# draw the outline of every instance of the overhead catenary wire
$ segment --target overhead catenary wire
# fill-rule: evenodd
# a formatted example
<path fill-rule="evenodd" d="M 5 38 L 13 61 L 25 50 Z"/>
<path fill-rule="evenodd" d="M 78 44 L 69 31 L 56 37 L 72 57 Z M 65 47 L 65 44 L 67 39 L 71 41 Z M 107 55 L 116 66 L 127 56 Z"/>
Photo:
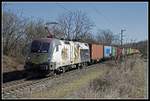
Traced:
<path fill-rule="evenodd" d="M 117 23 L 113 24 L 110 19 L 103 14 L 101 10 L 97 9 L 96 7 L 92 7 L 95 12 L 101 16 L 103 16 L 106 21 L 112 26 L 116 24 Z M 66 8 L 62 5 L 60 3 L 56 3 L 58 6 L 69 12 L 73 12 L 72 11 Z M 124 35 L 120 36 L 123 37 L 124 37 Z M 118 27 L 117 26 L 117 28 L 118 28 Z M 119 32 L 119 34 L 120 34 L 120 33 Z M 121 38 L 121 40 L 122 40 L 122 39 Z"/>
<path fill-rule="evenodd" d="M 93 10 L 98 14 L 101 16 L 103 16 L 106 21 L 112 26 L 116 25 L 117 24 L 117 28 L 116 26 L 117 29 L 120 28 L 118 24 L 118 23 L 114 23 L 116 24 L 112 23 L 112 22 L 107 16 L 102 13 L 102 10 L 100 10 L 95 7 L 93 7 Z"/>
<path fill-rule="evenodd" d="M 113 24 L 108 18 L 108 16 L 107 18 L 104 14 L 103 15 L 101 11 L 94 7 L 93 6 L 94 11 L 98 14 L 104 17 L 107 22 L 112 26 L 117 24 L 118 23 Z M 123 37 L 125 37 L 124 33 L 123 35 L 122 33 L 123 32 L 119 33 L 120 35 L 121 33 L 121 46 L 123 42 Z M 117 28 L 119 28 L 118 26 Z"/>
<path fill-rule="evenodd" d="M 103 16 L 109 24 L 113 25 L 109 19 L 103 14 L 102 13 L 101 11 L 94 7 L 93 6 L 94 11 L 101 16 Z"/>
<path fill-rule="evenodd" d="M 101 11 L 94 7 L 93 6 L 94 11 L 99 14 L 105 18 L 107 22 L 113 26 L 112 22 L 104 15 L 101 13 Z M 56 3 L 58 6 L 69 12 L 72 12 L 70 10 L 61 5 L 59 4 L 61 3 Z"/>
<path fill-rule="evenodd" d="M 61 3 L 56 3 L 58 6 L 69 12 L 73 12 L 63 6 L 61 5 L 59 4 Z"/>

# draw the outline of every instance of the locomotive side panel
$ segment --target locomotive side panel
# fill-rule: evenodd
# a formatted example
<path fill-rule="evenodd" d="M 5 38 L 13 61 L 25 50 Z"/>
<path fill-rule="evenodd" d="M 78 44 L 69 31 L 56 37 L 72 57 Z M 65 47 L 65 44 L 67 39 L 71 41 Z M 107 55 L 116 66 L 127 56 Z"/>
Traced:
<path fill-rule="evenodd" d="M 86 43 L 79 43 L 80 47 L 79 46 L 80 52 L 79 50 L 80 54 L 80 62 L 78 63 L 86 62 L 90 62 L 90 49 L 88 44 Z"/>
<path fill-rule="evenodd" d="M 76 64 L 84 62 L 90 62 L 90 54 L 89 45 L 85 43 L 76 42 L 70 41 L 58 40 L 56 41 L 60 41 L 61 45 L 58 45 L 54 44 L 54 50 L 52 58 L 52 62 L 55 62 L 56 64 L 56 69 L 62 66 L 73 65 L 71 64 Z"/>
<path fill-rule="evenodd" d="M 56 65 L 56 69 L 61 66 L 63 66 L 71 64 L 70 58 L 71 54 L 70 56 L 71 51 L 70 47 L 70 43 L 65 43 L 64 41 L 60 40 L 55 40 L 53 43 L 53 48 L 54 48 L 51 59 L 51 62 L 54 62 Z M 58 42 L 62 44 L 57 44 Z"/>

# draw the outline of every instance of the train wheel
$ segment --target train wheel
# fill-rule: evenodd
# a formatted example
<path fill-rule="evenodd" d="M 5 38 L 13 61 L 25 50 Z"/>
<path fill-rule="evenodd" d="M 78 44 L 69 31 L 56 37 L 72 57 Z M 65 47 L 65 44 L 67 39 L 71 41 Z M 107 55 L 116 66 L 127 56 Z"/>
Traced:
<path fill-rule="evenodd" d="M 78 67 L 78 69 L 82 69 L 83 68 L 83 64 L 80 64 Z"/>
<path fill-rule="evenodd" d="M 63 74 L 64 73 L 66 72 L 66 68 L 64 66 L 62 69 Z"/>
<path fill-rule="evenodd" d="M 87 68 L 88 66 L 86 62 L 84 64 L 84 68 Z"/>
<path fill-rule="evenodd" d="M 84 62 L 82 68 L 84 68 L 85 70 L 86 66 L 86 62 L 85 64 Z"/>
<path fill-rule="evenodd" d="M 56 74 L 55 70 L 51 71 L 45 76 L 51 77 L 49 76 L 55 76 Z"/>

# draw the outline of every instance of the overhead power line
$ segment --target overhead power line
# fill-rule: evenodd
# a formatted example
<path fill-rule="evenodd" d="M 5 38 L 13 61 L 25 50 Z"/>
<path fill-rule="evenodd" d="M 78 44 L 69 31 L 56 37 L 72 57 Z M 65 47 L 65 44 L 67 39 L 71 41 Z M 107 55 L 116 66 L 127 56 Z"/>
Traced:
<path fill-rule="evenodd" d="M 116 24 L 112 23 L 112 22 L 109 18 L 102 13 L 102 10 L 96 9 L 98 8 L 93 7 L 94 11 L 98 14 L 104 17 L 107 22 L 113 26 L 116 25 L 118 26 L 116 28 L 121 28 L 119 26 L 121 26 L 117 24 L 119 23 L 114 23 Z"/>
<path fill-rule="evenodd" d="M 58 6 L 69 12 L 72 12 L 70 10 L 64 7 L 58 3 L 56 3 Z"/>
<path fill-rule="evenodd" d="M 101 11 L 94 7 L 93 6 L 94 11 L 98 14 L 104 17 L 107 22 L 112 25 L 113 25 L 109 19 L 104 15 L 103 15 Z"/>

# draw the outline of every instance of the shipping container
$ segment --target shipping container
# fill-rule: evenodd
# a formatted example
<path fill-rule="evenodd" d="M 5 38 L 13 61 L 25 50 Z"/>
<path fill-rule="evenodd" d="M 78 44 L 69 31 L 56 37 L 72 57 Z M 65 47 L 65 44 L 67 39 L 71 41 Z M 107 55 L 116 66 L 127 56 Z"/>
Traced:
<path fill-rule="evenodd" d="M 131 54 L 130 53 L 130 48 L 127 48 L 127 55 Z"/>
<path fill-rule="evenodd" d="M 132 49 L 134 50 L 134 54 L 138 53 L 138 50 L 136 49 Z"/>
<path fill-rule="evenodd" d="M 112 55 L 112 46 L 104 46 L 104 58 L 110 58 Z"/>
<path fill-rule="evenodd" d="M 132 54 L 132 48 L 129 48 L 129 54 Z"/>
<path fill-rule="evenodd" d="M 117 53 L 116 50 L 117 52 L 117 48 L 116 47 L 112 47 L 112 56 L 115 57 Z"/>
<path fill-rule="evenodd" d="M 117 50 L 117 54 L 118 56 L 122 54 L 122 49 L 118 47 Z"/>
<path fill-rule="evenodd" d="M 122 55 L 125 55 L 125 48 L 123 48 L 122 51 Z"/>
<path fill-rule="evenodd" d="M 98 61 L 102 59 L 103 57 L 103 45 L 92 44 L 88 45 L 90 46 L 90 53 L 91 61 Z"/>
<path fill-rule="evenodd" d="M 141 52 L 137 49 L 136 48 L 136 53 L 140 53 Z"/>
<path fill-rule="evenodd" d="M 127 48 L 124 48 L 124 52 L 126 53 L 123 54 L 127 55 Z"/>

